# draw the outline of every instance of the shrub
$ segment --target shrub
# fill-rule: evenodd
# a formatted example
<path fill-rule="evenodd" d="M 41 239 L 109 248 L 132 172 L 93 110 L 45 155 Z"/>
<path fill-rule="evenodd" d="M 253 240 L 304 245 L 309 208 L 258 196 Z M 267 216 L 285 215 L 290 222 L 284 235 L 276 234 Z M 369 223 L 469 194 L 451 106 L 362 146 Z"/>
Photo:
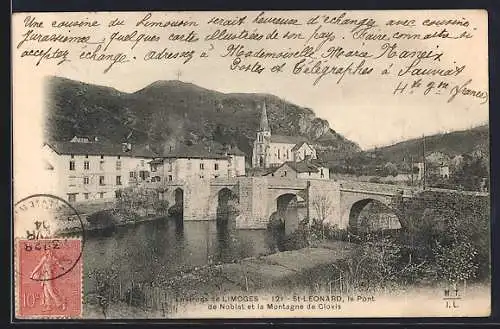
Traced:
<path fill-rule="evenodd" d="M 381 183 L 381 178 L 377 176 L 373 177 L 372 176 L 369 180 L 370 183 Z"/>
<path fill-rule="evenodd" d="M 436 263 L 436 273 L 442 278 L 453 284 L 471 279 L 475 277 L 477 273 L 478 266 L 476 258 L 477 252 L 471 243 L 464 241 L 456 241 L 448 247 L 444 246 L 438 242 L 434 250 Z"/>

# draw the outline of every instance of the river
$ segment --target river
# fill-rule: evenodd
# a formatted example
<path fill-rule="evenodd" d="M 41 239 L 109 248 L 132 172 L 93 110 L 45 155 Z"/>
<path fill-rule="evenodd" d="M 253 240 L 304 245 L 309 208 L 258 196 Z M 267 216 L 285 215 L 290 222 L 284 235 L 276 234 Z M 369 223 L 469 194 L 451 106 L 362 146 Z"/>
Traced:
<path fill-rule="evenodd" d="M 180 225 L 176 224 L 176 220 L 169 218 L 162 218 L 133 225 L 116 227 L 113 232 L 88 232 L 84 247 L 84 269 L 86 285 L 93 286 L 89 275 L 95 271 L 117 276 L 120 281 L 131 282 L 155 281 L 155 276 L 178 272 L 188 268 L 204 265 L 210 262 L 231 262 L 235 260 L 270 252 L 268 234 L 266 230 L 228 230 L 218 229 L 215 221 L 187 221 Z"/>

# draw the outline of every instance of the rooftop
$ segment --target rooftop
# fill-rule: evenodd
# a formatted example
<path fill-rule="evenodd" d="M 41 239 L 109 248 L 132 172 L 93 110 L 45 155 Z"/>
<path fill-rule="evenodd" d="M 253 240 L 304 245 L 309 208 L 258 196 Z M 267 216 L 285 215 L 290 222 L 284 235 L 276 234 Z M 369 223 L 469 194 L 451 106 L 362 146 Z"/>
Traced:
<path fill-rule="evenodd" d="M 183 146 L 178 148 L 171 151 L 164 152 L 160 157 L 167 158 L 195 158 L 218 159 L 226 159 L 230 155 L 241 156 L 245 156 L 245 154 L 235 146 L 231 147 L 225 147 L 221 145 L 217 144 L 210 147 L 199 144 L 195 145 L 189 146 Z"/>
<path fill-rule="evenodd" d="M 276 143 L 296 144 L 307 142 L 307 138 L 300 136 L 294 136 L 276 135 L 271 135 L 271 142 Z"/>
<path fill-rule="evenodd" d="M 86 155 L 124 156 L 152 158 L 156 156 L 146 145 L 132 145 L 130 150 L 125 150 L 122 144 L 116 144 L 96 142 L 51 142 L 45 144 L 52 148 L 56 153 L 61 154 Z"/>
<path fill-rule="evenodd" d="M 309 161 L 303 160 L 304 161 L 296 162 L 285 162 L 284 164 L 288 165 L 290 167 L 298 173 L 306 173 L 310 172 L 315 173 L 319 172 L 318 166 L 314 164 Z"/>
<path fill-rule="evenodd" d="M 306 159 L 308 160 L 303 160 L 299 162 L 289 161 L 288 162 L 284 162 L 281 166 L 274 168 L 273 168 L 272 172 L 274 172 L 283 166 L 286 165 L 288 166 L 298 173 L 309 173 L 307 172 L 315 173 L 319 172 L 319 167 L 320 167 L 324 166 L 317 160 L 311 159 Z"/>

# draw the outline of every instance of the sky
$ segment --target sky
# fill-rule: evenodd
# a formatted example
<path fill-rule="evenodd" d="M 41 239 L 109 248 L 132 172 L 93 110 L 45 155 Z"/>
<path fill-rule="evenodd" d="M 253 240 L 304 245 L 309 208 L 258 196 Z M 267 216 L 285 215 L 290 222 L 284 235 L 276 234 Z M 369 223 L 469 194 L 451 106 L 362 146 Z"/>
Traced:
<path fill-rule="evenodd" d="M 400 83 L 412 83 L 415 79 L 411 77 L 398 78 L 392 71 L 390 75 L 346 76 L 338 85 L 334 77 L 325 77 L 314 87 L 313 82 L 316 77 L 292 74 L 291 69 L 297 61 L 289 61 L 286 65 L 287 73 L 277 74 L 267 70 L 260 74 L 230 70 L 231 59 L 219 57 L 230 42 L 217 42 L 208 59 L 196 59 L 187 64 L 177 60 L 147 61 L 137 60 L 131 64 L 115 65 L 108 73 L 103 73 L 104 66 L 102 62 L 73 60 L 58 66 L 52 61 L 44 61 L 40 66 L 33 66 L 33 58 L 19 58 L 20 50 L 14 49 L 14 81 L 18 80 L 20 86 L 27 86 L 35 96 L 35 89 L 41 89 L 43 76 L 54 75 L 90 83 L 112 87 L 125 92 L 134 92 L 158 80 L 174 80 L 181 72 L 180 80 L 225 93 L 264 93 L 273 94 L 295 104 L 313 109 L 317 116 L 328 120 L 332 129 L 360 145 L 363 149 L 390 144 L 406 139 L 442 132 L 465 129 L 488 122 L 488 106 L 471 96 L 458 95 L 452 102 L 448 102 L 449 93 L 423 95 L 423 89 L 412 94 L 392 95 L 394 88 Z M 398 42 L 399 49 L 430 49 L 444 52 L 443 58 L 432 67 L 448 68 L 463 65 L 467 66 L 461 75 L 447 80 L 449 87 L 462 85 L 471 78 L 469 87 L 479 90 L 488 90 L 486 15 L 480 11 L 462 12 L 461 16 L 454 12 L 427 12 L 424 17 L 415 12 L 375 13 L 361 12 L 349 13 L 353 18 L 374 17 L 378 22 L 390 18 L 413 17 L 421 20 L 427 17 L 446 18 L 465 17 L 474 27 L 475 37 L 464 41 L 448 40 Z M 209 49 L 208 43 L 198 43 L 194 46 L 179 42 L 163 42 L 156 44 L 144 42 L 138 44 L 130 54 L 142 59 L 146 51 L 166 48 L 170 51 L 184 50 L 193 47 L 198 52 Z M 331 28 L 327 26 L 323 29 L 335 33 L 337 38 L 330 45 L 343 47 L 347 49 L 367 49 L 375 53 L 381 49 L 381 43 L 365 42 L 350 39 L 342 27 Z M 257 49 L 264 47 L 276 50 L 296 49 L 304 46 L 304 41 L 270 41 L 264 40 L 258 43 L 247 42 L 242 44 L 248 49 Z M 58 16 L 51 14 L 37 14 L 37 18 L 49 22 L 55 19 L 82 19 L 95 18 L 105 21 L 111 18 L 110 14 L 71 14 L 65 13 Z M 207 21 L 214 13 L 156 13 L 155 17 L 162 20 L 178 18 Z M 26 29 L 22 24 L 24 17 L 14 17 L 14 45 L 18 42 Z M 403 68 L 409 61 L 379 60 L 374 66 L 377 73 L 391 64 Z M 145 13 L 119 13 L 114 15 L 133 23 L 144 17 Z M 128 52 L 131 44 L 114 42 L 108 52 Z M 95 40 L 108 36 L 113 30 L 102 28 L 91 32 Z M 231 17 L 247 15 L 253 17 L 257 13 L 215 13 L 219 17 Z M 18 96 L 18 102 L 25 101 L 27 88 L 22 93 L 19 87 L 18 93 L 14 89 L 14 97 Z M 173 29 L 153 30 L 165 40 Z M 28 131 L 28 121 L 19 120 L 22 131 Z M 302 20 L 312 14 L 303 12 L 294 15 Z M 271 31 L 275 26 L 258 26 L 261 31 Z M 424 83 L 432 81 L 439 83 L 441 79 L 424 77 Z M 76 46 L 70 49 L 75 55 L 82 51 Z M 38 111 L 39 105 L 29 105 L 30 111 Z M 425 33 L 428 29 L 417 27 L 413 31 Z M 132 25 L 123 28 L 124 33 L 136 28 Z M 331 65 L 341 65 L 347 61 L 333 61 Z M 216 27 L 205 28 L 202 32 L 213 31 Z M 342 12 L 329 12 L 331 16 L 338 15 Z M 55 32 L 49 28 L 44 28 L 43 32 Z M 28 43 L 23 46 L 28 49 L 33 46 Z M 19 106 L 23 111 L 27 111 L 27 106 Z"/>

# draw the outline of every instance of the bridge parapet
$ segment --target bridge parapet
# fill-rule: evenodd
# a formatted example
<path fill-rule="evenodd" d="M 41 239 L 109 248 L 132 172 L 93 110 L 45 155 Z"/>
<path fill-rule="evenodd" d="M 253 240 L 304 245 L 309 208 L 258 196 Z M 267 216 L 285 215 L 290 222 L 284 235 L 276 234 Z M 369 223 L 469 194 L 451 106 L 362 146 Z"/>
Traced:
<path fill-rule="evenodd" d="M 236 177 L 227 178 L 223 177 L 225 178 L 214 178 L 210 180 L 210 184 L 213 186 L 233 186 L 237 184 L 238 184 L 238 178 Z"/>
<path fill-rule="evenodd" d="M 307 180 L 294 178 L 272 177 L 266 177 L 268 187 L 271 188 L 295 189 L 305 189 L 307 186 Z"/>
<path fill-rule="evenodd" d="M 393 195 L 400 194 L 401 190 L 405 195 L 412 195 L 421 191 L 422 189 L 418 187 L 413 187 L 397 185 L 379 183 L 375 183 L 356 181 L 338 181 L 342 190 L 347 190 L 366 191 L 388 195 Z"/>

